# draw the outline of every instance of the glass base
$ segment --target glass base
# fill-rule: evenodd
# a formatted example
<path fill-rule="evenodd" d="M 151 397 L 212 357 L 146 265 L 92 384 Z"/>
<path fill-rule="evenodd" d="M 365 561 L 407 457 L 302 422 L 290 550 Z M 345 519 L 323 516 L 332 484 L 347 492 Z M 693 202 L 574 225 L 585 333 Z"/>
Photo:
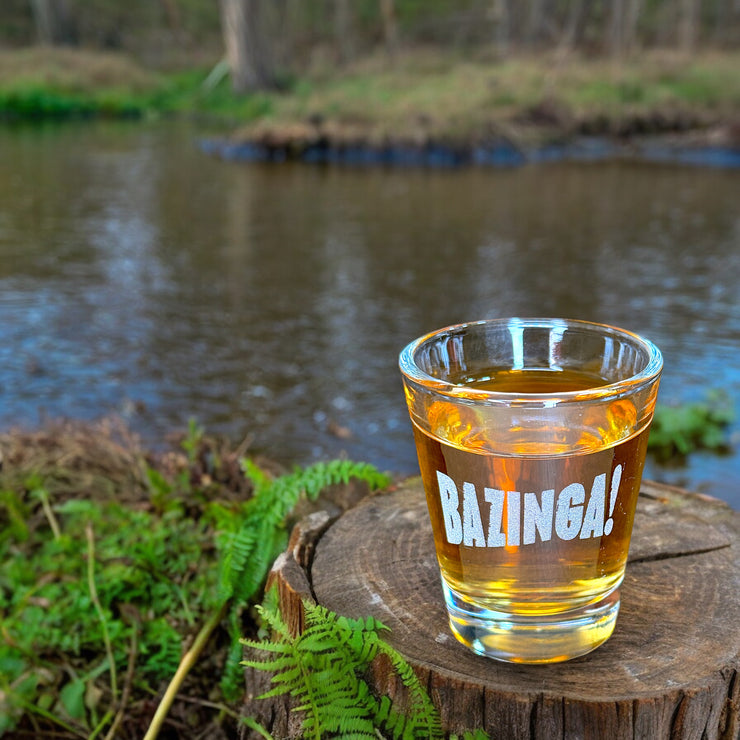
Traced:
<path fill-rule="evenodd" d="M 452 632 L 458 640 L 476 653 L 505 662 L 535 664 L 560 662 L 586 654 L 605 642 L 614 630 L 620 603 L 618 587 L 597 602 L 574 609 L 554 614 L 540 615 L 522 615 L 496 611 L 481 607 L 463 599 L 443 582 L 444 593 Z"/>

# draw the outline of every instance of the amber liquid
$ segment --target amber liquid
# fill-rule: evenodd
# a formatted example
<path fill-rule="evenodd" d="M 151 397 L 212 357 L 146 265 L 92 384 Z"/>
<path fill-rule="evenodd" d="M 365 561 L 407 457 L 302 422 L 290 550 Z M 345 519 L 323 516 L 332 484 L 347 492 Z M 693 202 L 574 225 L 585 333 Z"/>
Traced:
<path fill-rule="evenodd" d="M 518 430 L 520 452 L 499 456 L 488 451 L 475 424 L 460 424 L 460 404 L 436 400 L 428 409 L 434 436 L 414 427 L 418 455 L 443 579 L 459 598 L 497 612 L 537 616 L 557 614 L 595 603 L 618 587 L 624 573 L 647 442 L 647 427 L 624 438 L 625 420 L 637 418 L 631 401 L 621 399 L 609 404 L 598 435 L 588 433 L 588 449 L 578 454 L 564 454 L 563 447 L 553 441 L 551 457 L 538 444 L 536 456 L 525 431 Z M 455 381 L 467 387 L 516 393 L 562 393 L 605 385 L 601 377 L 579 372 L 546 370 L 487 372 Z"/>

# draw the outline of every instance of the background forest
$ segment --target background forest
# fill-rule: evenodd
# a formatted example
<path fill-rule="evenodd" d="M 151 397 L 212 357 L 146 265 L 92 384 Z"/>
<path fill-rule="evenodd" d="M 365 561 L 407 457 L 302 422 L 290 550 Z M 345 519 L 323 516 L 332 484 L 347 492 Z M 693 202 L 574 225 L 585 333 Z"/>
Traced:
<path fill-rule="evenodd" d="M 392 55 L 411 46 L 430 45 L 454 49 L 473 49 L 502 56 L 516 52 L 575 48 L 589 55 L 618 56 L 649 48 L 674 49 L 686 54 L 705 47 L 731 48 L 740 40 L 740 2 L 736 0 L 531 0 L 301 0 L 220 0 L 132 0 L 124 4 L 114 0 L 4 0 L 0 16 L 0 45 L 10 47 L 41 43 L 129 51 L 145 63 L 165 67 L 219 59 L 225 38 L 233 63 L 241 63 L 243 76 L 235 75 L 236 84 L 270 85 L 303 69 L 308 62 L 343 65 L 382 46 Z"/>

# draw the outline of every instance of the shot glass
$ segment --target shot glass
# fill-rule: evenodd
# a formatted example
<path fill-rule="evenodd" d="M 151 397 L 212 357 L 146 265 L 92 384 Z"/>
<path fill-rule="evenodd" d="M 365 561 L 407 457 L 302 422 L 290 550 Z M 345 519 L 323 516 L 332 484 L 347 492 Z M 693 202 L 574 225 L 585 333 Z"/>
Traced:
<path fill-rule="evenodd" d="M 436 331 L 411 342 L 400 354 L 400 365 L 429 511 L 451 630 L 457 639 L 477 653 L 508 662 L 549 664 L 583 655 L 606 641 L 614 630 L 648 439 L 662 368 L 661 352 L 649 341 L 621 328 L 575 320 L 504 318 L 461 324 Z"/>

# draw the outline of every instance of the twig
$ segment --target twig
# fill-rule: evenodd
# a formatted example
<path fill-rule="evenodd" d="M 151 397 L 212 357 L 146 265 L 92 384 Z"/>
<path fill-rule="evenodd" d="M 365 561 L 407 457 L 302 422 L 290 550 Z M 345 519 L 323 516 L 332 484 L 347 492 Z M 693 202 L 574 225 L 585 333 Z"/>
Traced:
<path fill-rule="evenodd" d="M 234 452 L 234 457 L 238 460 L 244 456 L 251 445 L 254 441 L 254 435 L 250 431 L 245 437 L 242 441 L 238 446 Z"/>
<path fill-rule="evenodd" d="M 182 695 L 178 698 L 181 702 L 193 704 L 206 708 L 213 709 L 228 716 L 232 719 L 247 726 L 256 731 L 267 740 L 275 740 L 271 734 L 254 718 L 241 716 L 239 713 L 233 710 L 224 703 L 216 702 L 186 695 Z"/>
<path fill-rule="evenodd" d="M 197 697 L 185 695 L 181 695 L 178 699 L 182 702 L 191 704 L 206 708 L 216 710 L 225 714 L 236 720 L 240 719 L 240 715 L 225 704 L 220 702 L 211 701 Z"/>
<path fill-rule="evenodd" d="M 108 709 L 105 714 L 93 730 L 87 737 L 86 740 L 96 740 L 97 736 L 101 733 L 103 729 L 114 717 L 114 713 L 112 709 Z"/>
<path fill-rule="evenodd" d="M 138 647 L 138 624 L 136 624 L 131 636 L 131 640 L 127 670 L 124 682 L 120 704 L 113 722 L 104 740 L 113 740 L 115 734 L 123 719 L 130 695 L 134 677 Z"/>
<path fill-rule="evenodd" d="M 93 533 L 92 524 L 88 521 L 86 525 L 86 532 L 88 548 L 88 561 L 87 568 L 88 584 L 90 595 L 101 623 L 103 637 L 110 668 L 111 687 L 113 698 L 113 704 L 117 703 L 118 697 L 117 681 L 115 661 L 107 625 L 104 612 L 97 593 L 94 574 L 95 554 L 94 534 Z"/>
<path fill-rule="evenodd" d="M 39 488 L 38 491 L 44 513 L 52 530 L 55 540 L 59 540 L 61 536 L 61 529 L 50 505 L 47 492 L 43 488 Z"/>
<path fill-rule="evenodd" d="M 155 740 L 173 703 L 176 696 L 185 678 L 203 650 L 214 630 L 222 620 L 228 608 L 228 602 L 226 600 L 219 610 L 215 611 L 201 628 L 191 647 L 184 655 L 156 711 L 151 723 L 143 740 Z"/>

